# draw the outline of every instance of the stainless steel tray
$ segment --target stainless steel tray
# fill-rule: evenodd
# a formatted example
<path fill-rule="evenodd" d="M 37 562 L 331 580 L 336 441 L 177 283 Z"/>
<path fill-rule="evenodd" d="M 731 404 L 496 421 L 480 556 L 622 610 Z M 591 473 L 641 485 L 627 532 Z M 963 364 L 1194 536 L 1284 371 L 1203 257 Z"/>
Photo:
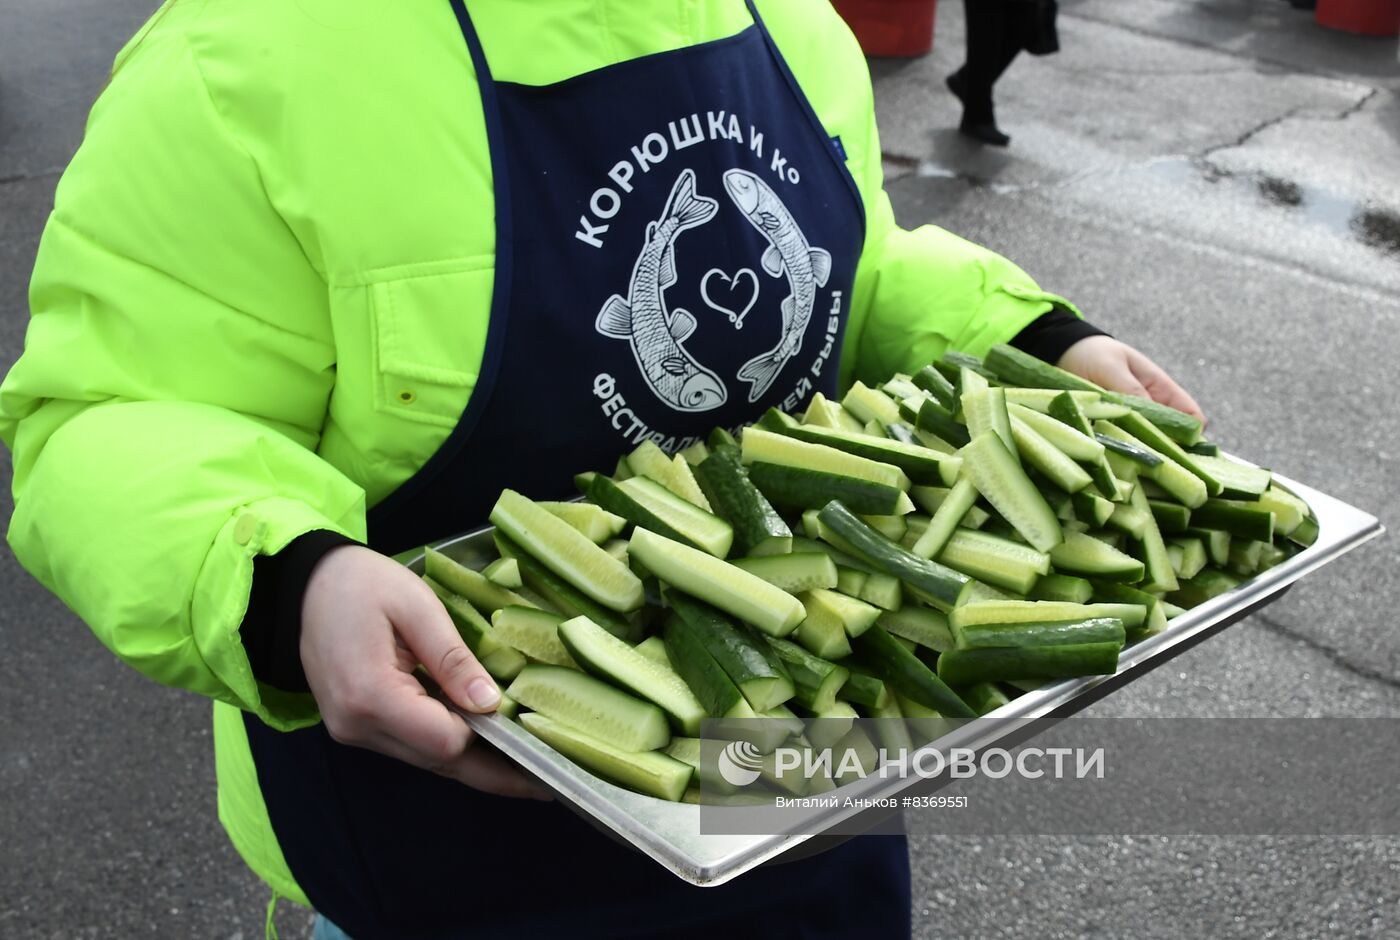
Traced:
<path fill-rule="evenodd" d="M 1038 688 L 928 744 L 929 749 L 1009 747 L 1064 719 L 1278 597 L 1294 582 L 1385 530 L 1375 517 L 1311 488 L 1275 474 L 1276 479 L 1305 499 L 1318 517 L 1320 532 L 1315 545 L 1234 589 L 1172 620 L 1164 632 L 1123 650 L 1115 675 L 1058 681 Z M 638 849 L 687 882 L 703 886 L 718 885 L 797 848 L 815 834 L 723 835 L 701 833 L 699 805 L 668 802 L 630 792 L 597 778 L 541 742 L 515 722 L 496 716 L 468 715 L 468 722 L 481 736 L 541 779 L 561 800 L 602 829 Z M 479 568 L 496 556 L 488 528 L 443 541 L 434 547 L 464 563 Z M 930 788 L 927 779 L 870 777 L 841 789 L 864 798 L 892 797 L 919 783 L 921 791 Z M 871 810 L 833 808 L 822 824 L 832 828 Z M 419 552 L 398 556 L 408 565 L 421 573 L 423 555 Z"/>

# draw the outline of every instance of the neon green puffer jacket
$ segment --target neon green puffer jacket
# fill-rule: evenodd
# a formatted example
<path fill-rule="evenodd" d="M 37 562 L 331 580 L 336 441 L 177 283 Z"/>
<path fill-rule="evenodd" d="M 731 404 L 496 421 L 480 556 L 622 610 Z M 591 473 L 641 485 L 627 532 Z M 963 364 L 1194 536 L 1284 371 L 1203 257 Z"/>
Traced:
<path fill-rule="evenodd" d="M 170 0 L 118 58 L 113 80 L 93 108 L 85 140 L 60 183 L 34 272 L 26 350 L 0 387 L 0 435 L 13 451 L 15 512 L 7 535 L 17 557 L 122 659 L 153 679 L 215 699 L 221 818 L 247 862 L 281 893 L 301 899 L 267 823 L 237 708 L 284 730 L 316 721 L 314 701 L 262 685 L 252 675 L 239 636 L 256 553 L 275 553 L 297 536 L 320 527 L 363 539 L 365 511 L 415 472 L 447 436 L 472 393 L 480 357 L 456 358 L 447 351 L 483 347 L 493 280 L 493 196 L 481 106 L 470 60 L 447 0 Z M 868 225 L 841 365 L 842 380 L 875 379 L 928 362 L 949 346 L 980 354 L 1062 300 L 1042 291 L 1011 262 L 936 227 L 900 230 L 882 188 L 881 158 L 866 64 L 849 32 L 824 0 L 759 0 L 760 12 L 830 136 L 840 136 L 865 203 Z M 469 0 L 489 62 L 499 80 L 542 85 L 631 58 L 733 35 L 751 23 L 740 0 Z"/>

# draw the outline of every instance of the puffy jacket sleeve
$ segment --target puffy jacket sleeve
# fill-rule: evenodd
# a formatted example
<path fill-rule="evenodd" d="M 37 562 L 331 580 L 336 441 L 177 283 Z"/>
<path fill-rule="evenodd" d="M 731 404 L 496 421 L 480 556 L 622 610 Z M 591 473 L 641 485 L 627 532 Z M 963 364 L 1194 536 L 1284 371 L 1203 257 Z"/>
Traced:
<path fill-rule="evenodd" d="M 910 372 L 952 349 L 982 356 L 994 344 L 1007 342 L 1032 321 L 1055 306 L 1079 315 L 1077 309 L 1063 298 L 1041 289 L 1027 273 L 999 254 L 930 223 L 909 231 L 898 226 L 883 184 L 882 156 L 868 69 L 851 33 L 839 20 L 833 24 L 825 56 L 842 64 L 828 71 L 844 78 L 831 94 L 845 100 L 834 110 L 843 124 L 856 129 L 860 145 L 848 163 L 862 193 L 866 216 L 866 240 L 858 268 L 842 360 L 842 383 L 883 381 L 896 371 Z"/>
<path fill-rule="evenodd" d="M 273 554 L 300 534 L 322 528 L 364 538 L 364 498 L 361 489 L 314 453 L 334 379 L 335 362 L 325 284 L 266 197 L 257 166 L 226 130 L 183 36 L 171 31 L 149 36 L 119 69 L 91 113 L 85 141 L 58 186 L 55 207 L 44 232 L 31 285 L 31 317 L 23 353 L 0 387 L 0 436 L 13 451 L 15 509 L 7 537 L 20 562 L 72 608 L 117 656 L 156 681 L 233 703 L 284 729 L 315 720 L 311 696 L 284 693 L 255 681 L 239 638 L 256 554 Z"/>

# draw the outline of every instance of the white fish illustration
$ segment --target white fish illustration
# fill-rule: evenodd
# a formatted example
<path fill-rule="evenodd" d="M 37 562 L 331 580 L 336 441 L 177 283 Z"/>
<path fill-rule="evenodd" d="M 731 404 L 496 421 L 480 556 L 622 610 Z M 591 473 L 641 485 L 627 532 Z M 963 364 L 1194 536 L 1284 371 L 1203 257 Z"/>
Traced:
<path fill-rule="evenodd" d="M 825 249 L 810 247 L 792 216 L 772 189 L 751 172 L 731 168 L 723 174 L 724 184 L 731 199 L 751 223 L 770 242 L 762 257 L 763 269 L 776 278 L 786 272 L 790 287 L 790 294 L 781 304 L 783 332 L 778 344 L 770 351 L 748 361 L 737 372 L 739 378 L 750 383 L 749 402 L 755 401 L 767 391 L 787 361 L 800 350 L 813 307 L 817 287 L 825 286 L 831 271 L 831 256 Z"/>
<path fill-rule="evenodd" d="M 673 243 L 682 231 L 707 223 L 719 211 L 716 200 L 696 195 L 694 171 L 688 168 L 678 176 L 660 219 L 648 223 L 644 245 L 632 272 L 628 299 L 615 294 L 600 309 L 595 326 L 600 335 L 628 341 L 641 372 L 654 393 L 673 408 L 688 412 L 708 411 L 726 403 L 727 391 L 719 377 L 696 361 L 681 345 L 697 327 L 695 317 L 680 307 L 667 314 L 663 292 L 677 281 Z"/>

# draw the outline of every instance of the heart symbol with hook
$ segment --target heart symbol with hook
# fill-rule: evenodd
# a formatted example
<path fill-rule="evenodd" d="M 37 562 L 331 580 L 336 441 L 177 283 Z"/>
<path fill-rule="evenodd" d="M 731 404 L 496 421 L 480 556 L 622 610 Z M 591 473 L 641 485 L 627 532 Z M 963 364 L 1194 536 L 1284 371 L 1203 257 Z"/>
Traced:
<path fill-rule="evenodd" d="M 701 296 L 707 306 L 726 315 L 729 321 L 737 330 L 742 328 L 744 319 L 758 299 L 759 283 L 755 272 L 747 266 L 738 270 L 732 277 L 721 269 L 713 268 L 706 272 L 701 281 Z"/>

